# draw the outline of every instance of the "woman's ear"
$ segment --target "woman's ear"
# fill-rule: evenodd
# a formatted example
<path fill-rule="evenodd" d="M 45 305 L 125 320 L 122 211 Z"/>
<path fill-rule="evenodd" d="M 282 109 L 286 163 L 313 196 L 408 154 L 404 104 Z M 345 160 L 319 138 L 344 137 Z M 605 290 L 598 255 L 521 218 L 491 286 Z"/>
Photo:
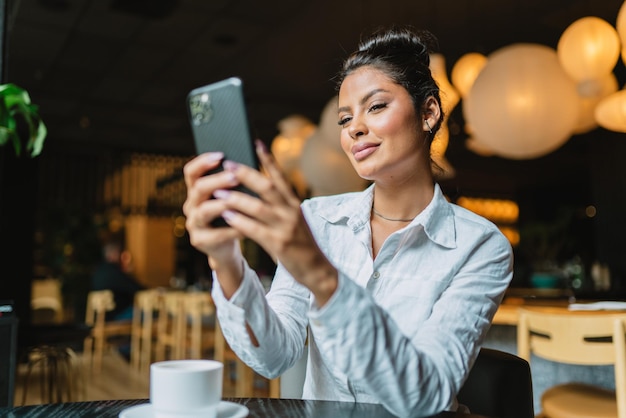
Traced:
<path fill-rule="evenodd" d="M 424 104 L 423 111 L 423 130 L 427 132 L 432 133 L 432 129 L 437 125 L 441 117 L 441 109 L 438 102 L 433 96 L 429 96 L 426 100 Z"/>

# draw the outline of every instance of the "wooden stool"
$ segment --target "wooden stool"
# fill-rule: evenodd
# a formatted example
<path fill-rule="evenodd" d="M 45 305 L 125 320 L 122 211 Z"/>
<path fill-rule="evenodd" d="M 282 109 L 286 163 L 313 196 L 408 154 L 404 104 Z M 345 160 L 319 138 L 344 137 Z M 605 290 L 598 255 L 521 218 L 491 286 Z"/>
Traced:
<path fill-rule="evenodd" d="M 70 347 L 58 345 L 41 345 L 30 348 L 26 354 L 27 358 L 27 369 L 23 380 L 22 405 L 26 404 L 28 389 L 35 386 L 31 383 L 31 378 L 35 373 L 39 375 L 39 387 L 41 400 L 48 403 L 74 402 L 80 400 L 80 391 L 84 389 L 84 383 L 80 369 L 80 363 L 76 354 Z"/>

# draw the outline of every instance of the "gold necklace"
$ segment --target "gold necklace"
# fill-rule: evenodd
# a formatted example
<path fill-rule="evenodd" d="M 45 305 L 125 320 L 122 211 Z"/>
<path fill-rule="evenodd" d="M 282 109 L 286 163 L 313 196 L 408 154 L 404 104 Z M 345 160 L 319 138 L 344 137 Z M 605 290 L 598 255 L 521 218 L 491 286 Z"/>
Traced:
<path fill-rule="evenodd" d="M 399 222 L 409 222 L 413 221 L 413 218 L 409 219 L 399 219 L 389 218 L 383 215 L 376 211 L 374 207 L 372 205 L 372 210 L 374 214 L 382 218 L 383 219 L 390 221 Z"/>

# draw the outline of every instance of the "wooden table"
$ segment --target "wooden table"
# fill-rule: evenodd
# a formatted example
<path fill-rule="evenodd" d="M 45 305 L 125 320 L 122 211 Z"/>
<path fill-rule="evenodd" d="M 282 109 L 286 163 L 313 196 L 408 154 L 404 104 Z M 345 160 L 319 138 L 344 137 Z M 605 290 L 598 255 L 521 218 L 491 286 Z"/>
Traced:
<path fill-rule="evenodd" d="M 389 418 L 394 417 L 380 405 L 372 404 L 342 402 L 259 398 L 229 398 L 224 400 L 246 405 L 250 411 L 249 418 L 265 418 L 269 417 L 278 418 L 284 417 L 313 418 L 326 417 L 341 418 L 345 417 L 374 418 Z M 0 408 L 0 416 L 16 418 L 80 417 L 85 418 L 117 418 L 120 412 L 126 408 L 148 402 L 147 400 L 116 400 L 114 401 L 101 401 L 51 404 L 25 406 L 10 408 Z M 485 418 L 478 415 L 449 412 L 443 412 L 430 418 Z"/>
<path fill-rule="evenodd" d="M 517 327 L 519 320 L 519 311 L 520 307 L 558 312 L 569 315 L 587 315 L 591 313 L 598 315 L 617 314 L 625 311 L 606 310 L 598 311 L 573 311 L 568 309 L 570 302 L 583 303 L 594 302 L 598 300 L 586 299 L 577 299 L 566 289 L 509 289 L 492 322 L 492 326 L 483 343 L 486 347 L 496 349 L 518 355 L 517 340 Z M 611 366 L 590 366 L 566 364 L 554 362 L 536 357 L 531 364 L 535 410 L 538 414 L 541 408 L 540 403 L 541 396 L 544 391 L 555 385 L 572 381 L 583 381 L 610 389 L 614 384 L 614 373 Z"/>
<path fill-rule="evenodd" d="M 510 325 L 517 326 L 519 318 L 519 308 L 523 307 L 527 309 L 538 309 L 545 311 L 560 313 L 565 313 L 573 315 L 588 314 L 597 314 L 602 315 L 619 313 L 623 313 L 625 310 L 569 310 L 570 301 L 558 299 L 552 300 L 538 300 L 534 301 L 523 300 L 516 298 L 510 298 L 504 300 L 497 311 L 492 322 L 497 325 Z M 578 301 L 575 303 L 588 303 L 596 301 Z"/>

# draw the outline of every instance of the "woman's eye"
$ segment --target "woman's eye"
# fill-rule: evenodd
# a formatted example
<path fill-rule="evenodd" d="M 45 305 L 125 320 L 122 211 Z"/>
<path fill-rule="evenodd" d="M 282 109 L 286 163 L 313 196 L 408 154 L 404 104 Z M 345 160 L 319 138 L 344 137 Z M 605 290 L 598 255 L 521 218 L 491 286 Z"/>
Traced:
<path fill-rule="evenodd" d="M 376 103 L 378 104 L 373 104 L 369 109 L 370 112 L 374 112 L 382 109 L 386 107 L 388 105 L 385 103 Z"/>
<path fill-rule="evenodd" d="M 344 118 L 340 118 L 339 122 L 338 120 L 338 125 L 341 126 L 343 126 L 348 123 L 351 119 L 351 117 L 342 117 Z"/>

